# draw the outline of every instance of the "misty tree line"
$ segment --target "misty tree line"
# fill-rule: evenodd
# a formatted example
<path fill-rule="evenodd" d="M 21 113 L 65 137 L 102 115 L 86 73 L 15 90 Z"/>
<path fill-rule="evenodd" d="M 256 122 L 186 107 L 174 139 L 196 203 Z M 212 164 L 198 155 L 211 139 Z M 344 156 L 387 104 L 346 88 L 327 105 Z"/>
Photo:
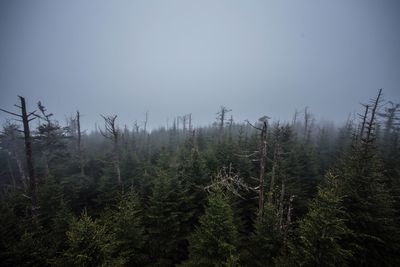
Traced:
<path fill-rule="evenodd" d="M 216 114 L 215 122 L 209 126 L 193 127 L 191 114 L 177 117 L 170 126 L 148 131 L 148 113 L 143 124 L 119 127 L 117 115 L 102 115 L 105 124 L 88 133 L 82 130 L 80 113 L 70 117 L 64 126 L 52 119 L 52 115 L 40 101 L 35 112 L 27 110 L 24 97 L 20 97 L 15 111 L 1 109 L 15 119 L 5 122 L 0 138 L 0 266 L 357 266 L 400 266 L 399 248 L 400 240 L 400 142 L 400 105 L 384 100 L 380 89 L 378 95 L 362 106 L 358 117 L 349 117 L 345 124 L 337 128 L 331 123 L 317 123 L 309 109 L 295 113 L 291 122 L 274 122 L 265 115 L 256 121 L 235 122 L 230 109 L 222 106 Z"/>

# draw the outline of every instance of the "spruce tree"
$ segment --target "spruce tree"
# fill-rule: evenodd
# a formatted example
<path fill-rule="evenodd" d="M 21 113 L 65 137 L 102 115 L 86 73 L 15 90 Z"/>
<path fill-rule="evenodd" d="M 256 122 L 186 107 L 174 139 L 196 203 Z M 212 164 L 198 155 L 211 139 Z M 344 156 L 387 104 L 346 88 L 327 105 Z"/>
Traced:
<path fill-rule="evenodd" d="M 147 247 L 150 255 L 150 260 L 154 266 L 171 266 L 180 261 L 186 257 L 186 249 L 187 243 L 186 239 L 189 233 L 187 226 L 187 222 L 192 215 L 186 209 L 188 201 L 182 185 L 175 176 L 170 175 L 165 171 L 159 171 L 158 175 L 154 178 L 154 182 L 151 194 L 149 198 L 146 210 L 146 218 L 145 222 L 148 239 Z"/>
<path fill-rule="evenodd" d="M 345 223 L 345 213 L 342 204 L 342 197 L 339 192 L 337 178 L 331 174 L 327 173 L 327 185 L 320 188 L 317 197 L 311 204 L 308 212 L 305 217 L 299 222 L 299 242 L 292 253 L 295 258 L 295 264 L 299 266 L 338 266 L 348 266 L 348 259 L 352 256 L 352 252 L 343 246 L 343 241 L 347 238 L 351 236 L 351 232 L 347 227 Z"/>
<path fill-rule="evenodd" d="M 115 238 L 113 246 L 115 247 L 114 251 L 116 256 L 122 259 L 124 263 L 124 266 L 142 266 L 146 261 L 146 256 L 144 251 L 144 247 L 146 239 L 142 220 L 142 216 L 137 197 L 134 192 L 128 192 L 120 196 L 119 202 L 115 205 L 116 207 L 105 216 L 104 223 L 113 234 Z"/>
<path fill-rule="evenodd" d="M 205 214 L 200 219 L 199 225 L 190 238 L 189 260 L 182 266 L 238 266 L 238 253 L 237 249 L 238 233 L 235 224 L 234 225 L 233 213 L 226 195 L 218 188 L 216 191 L 211 193 L 208 199 L 208 204 L 205 210 Z"/>
<path fill-rule="evenodd" d="M 74 219 L 70 226 L 69 230 L 67 232 L 67 243 L 68 247 L 65 251 L 63 261 L 66 266 L 121 266 L 121 262 L 112 258 L 113 246 L 115 243 L 114 236 L 107 229 L 104 225 L 102 225 L 95 221 L 87 215 L 86 211 L 83 211 L 79 219 Z"/>
<path fill-rule="evenodd" d="M 274 266 L 274 258 L 278 256 L 282 246 L 282 236 L 281 229 L 279 229 L 279 220 L 276 211 L 273 206 L 266 202 L 264 209 L 262 217 L 258 216 L 255 223 L 254 231 L 250 237 L 250 245 L 248 249 L 246 262 L 246 266 L 258 266 L 262 267 L 267 266 Z"/>

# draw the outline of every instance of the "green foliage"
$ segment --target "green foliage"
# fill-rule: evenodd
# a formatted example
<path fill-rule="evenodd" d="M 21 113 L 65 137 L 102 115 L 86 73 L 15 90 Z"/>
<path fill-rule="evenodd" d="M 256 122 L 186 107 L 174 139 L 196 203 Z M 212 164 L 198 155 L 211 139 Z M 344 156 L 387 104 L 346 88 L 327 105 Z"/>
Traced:
<path fill-rule="evenodd" d="M 254 231 L 250 238 L 250 245 L 247 252 L 246 266 L 273 266 L 274 262 L 274 258 L 278 256 L 282 246 L 282 235 L 279 223 L 279 220 L 277 212 L 273 206 L 267 203 L 264 208 L 264 213 L 262 217 L 258 216 L 255 223 Z"/>
<path fill-rule="evenodd" d="M 364 266 L 395 266 L 399 264 L 400 260 L 397 252 L 399 248 L 400 235 L 399 226 L 396 222 L 396 215 L 393 206 L 393 200 L 386 186 L 386 179 L 383 175 L 382 166 L 375 149 L 373 142 L 366 142 L 368 143 L 354 144 L 352 152 L 337 170 L 338 175 L 343 182 L 341 184 L 341 193 L 344 197 L 343 202 L 348 218 L 348 227 L 354 232 L 354 236 L 348 242 L 354 246 L 354 262 L 360 262 Z"/>
<path fill-rule="evenodd" d="M 167 173 L 160 171 L 154 181 L 153 189 L 146 209 L 146 228 L 148 236 L 148 241 L 147 246 L 149 253 L 151 262 L 157 266 L 172 266 L 174 262 L 178 262 L 185 257 L 186 245 L 186 238 L 189 233 L 187 222 L 191 217 L 191 212 L 186 205 L 188 201 L 181 183 L 174 176 L 170 177 Z"/>
<path fill-rule="evenodd" d="M 190 239 L 190 255 L 188 260 L 183 266 L 238 266 L 239 255 L 237 249 L 238 243 L 238 233 L 233 218 L 233 213 L 226 196 L 219 190 L 210 194 L 208 201 L 208 206 L 206 207 L 205 214 L 200 218 L 200 222 Z"/>
<path fill-rule="evenodd" d="M 112 258 L 113 247 L 115 243 L 115 237 L 107 228 L 89 217 L 85 210 L 79 218 L 73 220 L 67 233 L 67 243 L 68 247 L 64 254 L 63 261 L 66 266 L 117 266 L 121 265 L 121 260 Z"/>
<path fill-rule="evenodd" d="M 144 249 L 146 238 L 144 231 L 144 227 L 142 223 L 142 216 L 138 201 L 136 194 L 131 191 L 120 196 L 120 200 L 115 206 L 113 210 L 110 210 L 104 219 L 104 223 L 109 231 L 112 232 L 115 238 L 113 245 L 115 247 L 114 252 L 115 252 L 114 257 L 123 259 L 124 266 L 142 266 L 146 261 L 146 257 Z"/>
<path fill-rule="evenodd" d="M 136 123 L 133 132 L 125 126 L 119 144 L 119 158 L 125 193 L 118 187 L 114 165 L 109 161 L 111 145 L 97 130 L 82 136 L 81 152 L 84 157 L 84 174 L 81 173 L 76 141 L 70 130 L 53 121 L 42 105 L 43 116 L 37 129 L 31 128 L 39 204 L 38 216 L 32 216 L 29 183 L 24 164 L 24 143 L 18 125 L 6 123 L 0 138 L 0 266 L 178 266 L 262 266 L 400 266 L 400 197 L 400 130 L 398 126 L 400 105 L 393 104 L 389 109 L 378 109 L 385 123 L 380 126 L 376 119 L 366 120 L 364 133 L 355 133 L 356 126 L 349 120 L 345 126 L 337 129 L 326 124 L 309 123 L 307 127 L 298 120 L 290 124 L 270 123 L 267 132 L 267 152 L 264 187 L 265 191 L 265 206 L 263 216 L 258 218 L 259 153 L 260 139 L 258 131 L 246 123 L 226 123 L 205 127 L 196 127 L 193 132 L 182 126 L 183 120 L 175 120 L 172 127 L 145 131 Z M 226 182 L 239 178 L 242 186 L 238 195 L 220 188 L 209 194 L 205 189 L 212 177 L 220 168 L 229 168 Z M 324 174 L 332 168 L 323 180 Z"/>
<path fill-rule="evenodd" d="M 311 203 L 309 211 L 305 217 L 299 222 L 299 241 L 292 253 L 291 257 L 295 258 L 296 265 L 301 266 L 348 266 L 348 260 L 352 257 L 352 252 L 347 248 L 343 247 L 343 241 L 351 236 L 351 232 L 347 227 L 345 223 L 345 213 L 342 206 L 342 198 L 338 190 L 337 179 L 331 174 L 327 175 L 328 184 L 324 187 L 319 189 L 318 195 L 315 200 Z"/>

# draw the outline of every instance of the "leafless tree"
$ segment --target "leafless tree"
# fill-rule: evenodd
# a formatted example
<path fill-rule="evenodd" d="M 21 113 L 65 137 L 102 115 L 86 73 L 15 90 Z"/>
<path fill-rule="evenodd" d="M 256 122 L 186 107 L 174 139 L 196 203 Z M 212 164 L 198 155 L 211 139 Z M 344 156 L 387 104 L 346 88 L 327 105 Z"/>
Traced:
<path fill-rule="evenodd" d="M 122 193 L 124 190 L 121 175 L 120 169 L 119 150 L 119 138 L 120 132 L 116 125 L 116 121 L 117 115 L 111 116 L 106 116 L 100 115 L 104 119 L 105 127 L 104 131 L 100 129 L 100 133 L 107 139 L 111 140 L 113 145 L 113 164 L 117 175 L 118 185 L 120 186 Z"/>
<path fill-rule="evenodd" d="M 77 134 L 77 146 L 78 156 L 80 167 L 81 175 L 83 176 L 85 175 L 84 168 L 84 162 L 82 149 L 81 134 L 82 136 L 80 121 L 80 112 L 78 111 L 76 111 L 76 122 L 77 130 L 76 128 Z"/>
<path fill-rule="evenodd" d="M 31 204 L 31 209 L 32 215 L 35 219 L 39 213 L 39 208 L 37 194 L 37 186 L 34 166 L 34 162 L 32 154 L 32 144 L 30 131 L 29 122 L 36 118 L 35 111 L 28 113 L 26 106 L 26 102 L 24 97 L 19 96 L 20 102 L 20 106 L 14 105 L 19 108 L 22 114 L 17 114 L 0 108 L 0 110 L 6 113 L 14 116 L 18 118 L 17 120 L 22 122 L 23 126 L 23 130 L 25 146 L 25 151 L 26 163 L 28 171 L 29 179 L 29 189 Z"/>
<path fill-rule="evenodd" d="M 148 118 L 148 112 L 146 112 L 145 114 L 144 129 L 145 134 L 147 130 Z"/>
<path fill-rule="evenodd" d="M 231 163 L 229 167 L 222 167 L 218 172 L 215 178 L 213 179 L 211 184 L 205 187 L 205 190 L 209 192 L 218 188 L 222 188 L 230 192 L 234 195 L 243 198 L 240 191 L 256 191 L 257 189 L 251 187 L 243 181 L 239 174 L 240 173 L 235 173 L 232 167 Z"/>
<path fill-rule="evenodd" d="M 217 114 L 218 115 L 216 119 L 217 119 L 219 126 L 220 131 L 221 133 L 224 127 L 224 124 L 226 120 L 227 113 L 233 111 L 230 109 L 225 108 L 227 107 L 222 106 L 221 105 L 219 113 L 218 111 Z"/>
<path fill-rule="evenodd" d="M 248 121 L 246 122 L 249 124 L 255 129 L 259 131 L 260 131 L 260 143 L 259 154 L 260 164 L 259 185 L 259 213 L 260 217 L 262 217 L 264 209 L 264 184 L 265 172 L 267 156 L 267 129 L 268 121 L 269 117 L 265 116 L 264 116 L 258 120 L 261 124 L 261 128 L 253 125 Z"/>

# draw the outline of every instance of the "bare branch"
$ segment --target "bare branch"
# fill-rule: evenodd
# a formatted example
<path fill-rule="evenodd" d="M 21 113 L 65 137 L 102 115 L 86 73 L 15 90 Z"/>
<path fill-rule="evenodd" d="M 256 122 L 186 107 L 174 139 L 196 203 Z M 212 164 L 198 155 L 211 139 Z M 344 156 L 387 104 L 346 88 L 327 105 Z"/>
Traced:
<path fill-rule="evenodd" d="M 20 117 L 21 119 L 22 117 L 22 116 L 18 114 L 5 110 L 0 108 L 0 111 L 2 111 L 11 115 Z"/>

